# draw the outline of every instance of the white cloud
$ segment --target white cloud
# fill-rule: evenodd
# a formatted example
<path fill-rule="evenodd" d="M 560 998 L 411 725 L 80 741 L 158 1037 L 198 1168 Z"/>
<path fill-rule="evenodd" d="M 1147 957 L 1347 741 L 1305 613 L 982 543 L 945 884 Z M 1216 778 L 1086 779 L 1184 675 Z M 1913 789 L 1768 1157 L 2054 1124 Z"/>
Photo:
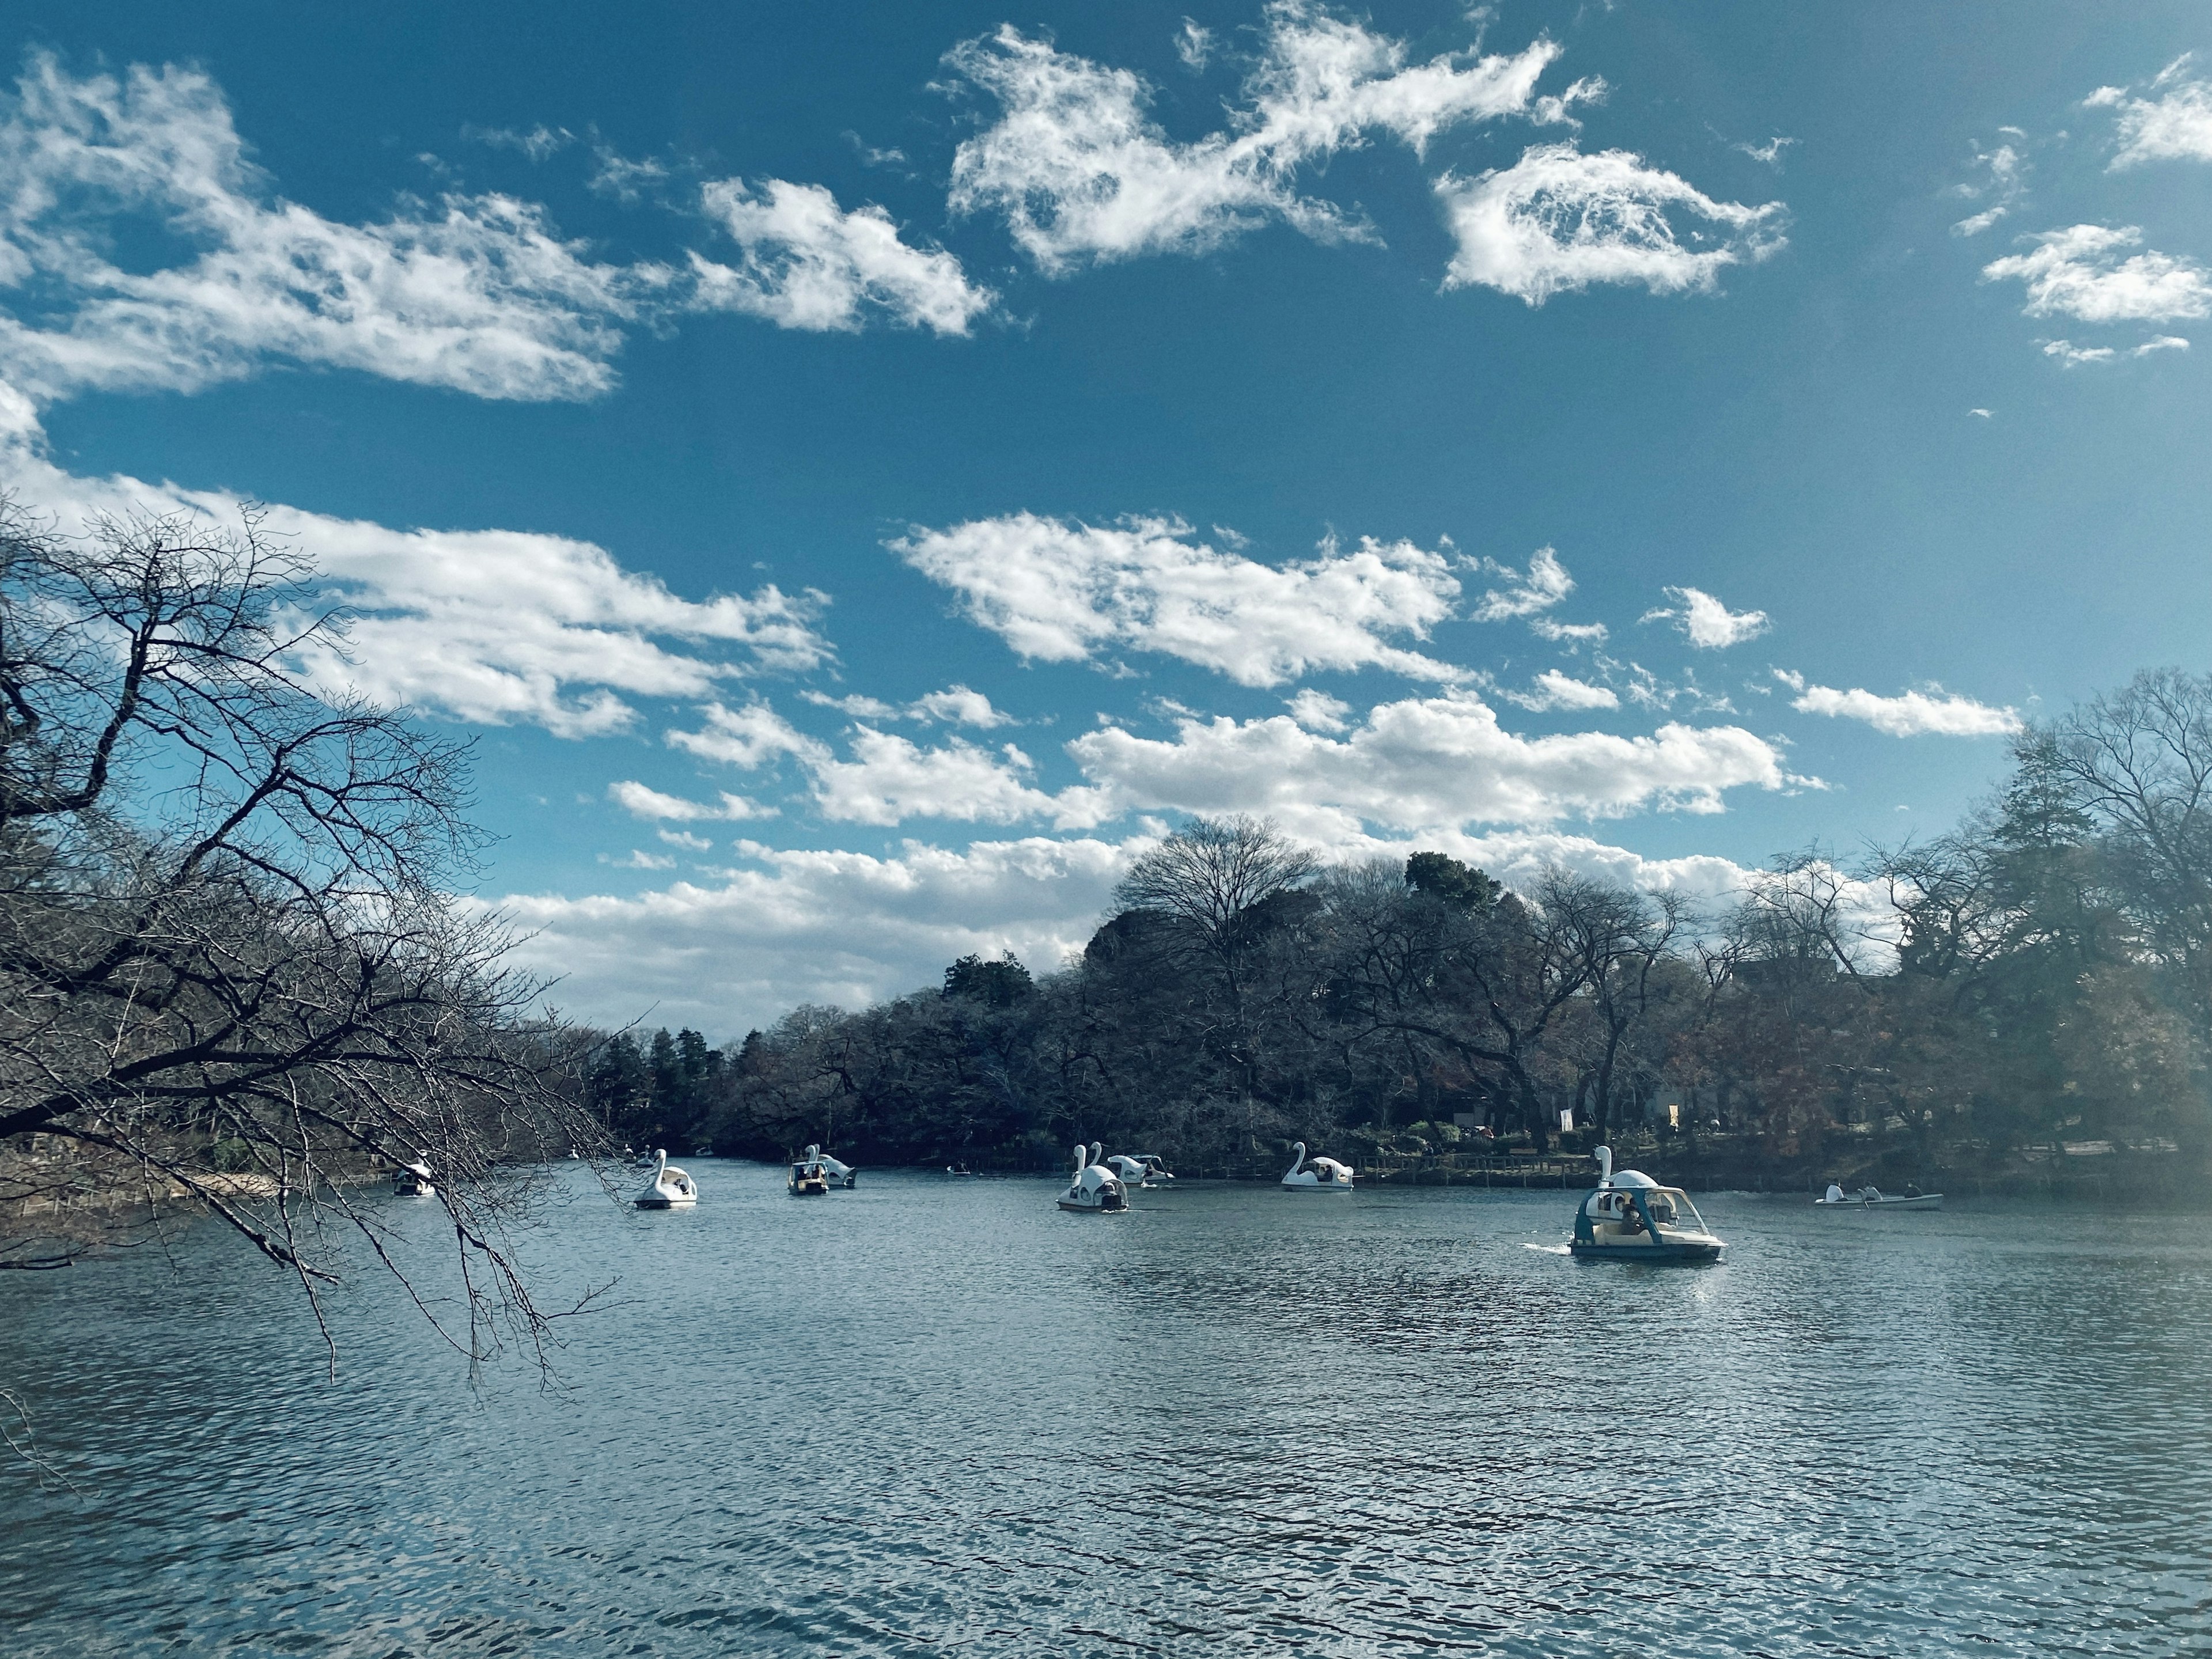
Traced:
<path fill-rule="evenodd" d="M 1784 149 L 1801 143 L 1795 137 L 1775 136 L 1765 145 L 1755 146 L 1747 143 L 1737 143 L 1732 148 L 1753 160 L 1780 170 Z"/>
<path fill-rule="evenodd" d="M 91 390 L 195 390 L 284 360 L 512 400 L 590 398 L 611 388 L 623 325 L 668 278 L 664 267 L 598 264 L 555 234 L 538 207 L 499 195 L 446 195 L 435 207 L 408 201 L 380 224 L 344 225 L 273 194 L 268 179 L 247 160 L 222 93 L 204 73 L 174 66 L 74 79 L 47 54 L 34 53 L 0 115 L 0 289 L 16 308 L 0 319 L 0 373 L 41 401 Z M 163 256 L 153 270 L 114 254 L 118 233 L 137 230 Z"/>
<path fill-rule="evenodd" d="M 599 862 L 617 868 L 646 871 L 663 871 L 673 868 L 678 861 L 673 855 L 651 854 L 640 849 L 633 849 L 626 855 L 618 859 L 603 854 L 599 856 Z"/>
<path fill-rule="evenodd" d="M 658 838 L 664 843 L 693 852 L 704 852 L 710 849 L 714 844 L 711 840 L 687 831 L 664 830 L 657 831 Z"/>
<path fill-rule="evenodd" d="M 1214 32 L 1186 15 L 1175 39 L 1175 46 L 1178 58 L 1185 66 L 1194 72 L 1202 71 L 1207 65 L 1214 47 Z"/>
<path fill-rule="evenodd" d="M 1381 704 L 1343 738 L 1308 730 L 1289 715 L 1245 721 L 1182 718 L 1172 739 L 1150 739 L 1113 726 L 1086 733 L 1066 746 L 1101 797 L 1117 809 L 1271 814 L 1303 837 L 1333 844 L 1372 823 L 1399 830 L 1461 829 L 1471 822 L 1535 826 L 1569 817 L 1618 816 L 1654 806 L 1700 812 L 1720 811 L 1726 790 L 1747 786 L 1775 790 L 1791 781 L 1770 744 L 1737 726 L 1697 728 L 1670 722 L 1649 737 L 1577 732 L 1527 738 L 1504 731 L 1492 710 L 1474 697 L 1462 695 Z"/>
<path fill-rule="evenodd" d="M 2212 312 L 2212 276 L 2189 260 L 2151 251 L 2120 257 L 2124 250 L 2141 245 L 2142 233 L 2137 227 L 2112 228 L 2080 224 L 2038 235 L 2033 251 L 2001 258 L 1983 267 L 1983 282 L 2017 277 L 2027 285 L 2027 316 L 2065 315 L 2090 324 L 2202 318 Z"/>
<path fill-rule="evenodd" d="M 565 128 L 553 129 L 540 122 L 528 131 L 511 128 L 483 129 L 464 126 L 461 135 L 495 149 L 510 149 L 520 152 L 534 164 L 542 162 L 574 141 L 574 135 Z"/>
<path fill-rule="evenodd" d="M 800 691 L 802 700 L 817 706 L 832 708 L 858 719 L 896 719 L 901 712 L 896 706 L 879 699 L 860 694 L 835 696 L 817 689 Z"/>
<path fill-rule="evenodd" d="M 1575 624 L 1563 623 L 1549 618 L 1537 617 L 1530 621 L 1531 630 L 1542 638 L 1557 642 L 1603 644 L 1610 635 L 1607 625 L 1601 623 Z"/>
<path fill-rule="evenodd" d="M 953 725 L 962 725 L 986 730 L 1018 723 L 1013 716 L 994 708 L 986 695 L 957 684 L 944 690 L 927 694 L 909 707 L 908 717 Z"/>
<path fill-rule="evenodd" d="M 1856 688 L 1848 690 L 1806 684 L 1802 676 L 1777 670 L 1777 678 L 1798 692 L 1791 705 L 1799 711 L 1862 721 L 1891 736 L 1904 737 L 1929 734 L 1956 736 L 2009 735 L 2021 730 L 2022 722 L 2014 708 L 1992 707 L 1931 686 L 1928 691 L 1911 690 L 1895 696 L 1883 696 Z"/>
<path fill-rule="evenodd" d="M 1978 234 L 2008 216 L 2025 192 L 2027 164 L 2021 154 L 2010 144 L 2002 144 L 1989 152 L 1976 155 L 1975 166 L 1988 168 L 1990 177 L 1986 184 L 1965 184 L 1955 187 L 1953 193 L 1971 200 L 1990 199 L 1990 205 L 1950 227 L 1954 234 L 1963 237 Z"/>
<path fill-rule="evenodd" d="M 852 760 L 809 759 L 817 807 L 830 819 L 889 826 L 917 817 L 1003 823 L 1042 817 L 1077 828 L 1101 821 L 1089 791 L 1077 789 L 1059 799 L 1033 787 L 1034 762 L 1011 743 L 994 752 L 957 738 L 941 746 L 924 748 L 899 735 L 860 725 L 852 732 Z"/>
<path fill-rule="evenodd" d="M 1693 587 L 1669 587 L 1664 591 L 1677 608 L 1647 611 L 1639 621 L 1673 620 L 1694 647 L 1706 649 L 1727 648 L 1766 632 L 1770 621 L 1765 611 L 1732 612 L 1722 600 Z"/>
<path fill-rule="evenodd" d="M 1532 554 L 1526 572 L 1518 572 L 1493 560 L 1484 560 L 1484 568 L 1504 580 L 1506 586 L 1489 590 L 1469 613 L 1474 621 L 1491 622 L 1532 617 L 1560 603 L 1574 588 L 1574 583 L 1551 546 L 1538 549 Z"/>
<path fill-rule="evenodd" d="M 1167 654 L 1218 671 L 1248 686 L 1273 686 L 1315 669 L 1386 668 L 1421 678 L 1454 679 L 1461 671 L 1384 641 L 1392 635 L 1425 639 L 1430 627 L 1449 617 L 1461 590 L 1445 556 L 1404 542 L 1385 544 L 1366 538 L 1349 554 L 1328 542 L 1316 558 L 1276 568 L 1213 548 L 1178 520 L 1139 517 L 1104 527 L 1024 513 L 935 530 L 917 529 L 890 545 L 908 564 L 962 595 L 965 613 L 1027 659 L 1078 661 L 1116 647 Z"/>
<path fill-rule="evenodd" d="M 691 254 L 697 287 L 694 303 L 702 308 L 744 312 L 791 329 L 824 331 L 857 331 L 871 315 L 944 335 L 963 335 L 996 301 L 994 291 L 970 284 L 956 257 L 939 249 L 916 248 L 903 241 L 888 212 L 873 204 L 842 212 L 828 188 L 770 179 L 754 188 L 738 178 L 709 182 L 702 190 L 705 210 L 739 246 L 739 262 L 732 267 Z"/>
<path fill-rule="evenodd" d="M 526 933 L 523 959 L 563 979 L 551 999 L 578 1017 L 615 1024 L 647 1015 L 657 1024 L 691 1024 L 720 1042 L 770 1023 L 799 1002 L 853 1006 L 939 983 L 945 966 L 963 955 L 1011 950 L 1037 969 L 1053 969 L 1083 946 L 1098 924 L 1115 880 L 1152 838 L 1117 841 L 1036 837 L 972 843 L 957 851 L 909 841 L 891 857 L 832 850 L 742 849 L 757 868 L 740 869 L 714 886 L 682 882 L 631 898 L 516 894 L 495 905 Z"/>
<path fill-rule="evenodd" d="M 2191 343 L 2185 337 L 2167 335 L 2154 337 L 2124 351 L 2113 347 L 2077 347 L 2063 338 L 2041 342 L 2044 355 L 2057 360 L 2066 368 L 2113 362 L 2122 356 L 2136 360 L 2169 350 L 2189 350 Z"/>
<path fill-rule="evenodd" d="M 996 708 L 986 695 L 957 684 L 940 690 L 930 692 L 902 707 L 873 697 L 858 694 L 838 697 L 812 689 L 800 693 L 802 699 L 815 705 L 836 709 L 857 719 L 879 720 L 906 719 L 927 723 L 938 722 L 988 730 L 1020 723 L 1015 717 Z"/>
<path fill-rule="evenodd" d="M 1967 412 L 1970 416 L 1982 418 L 1986 420 L 1993 418 L 1992 410 L 1984 408 L 1977 407 L 1969 409 Z"/>
<path fill-rule="evenodd" d="M 595 146 L 593 170 L 586 181 L 586 189 L 628 205 L 636 203 L 648 191 L 655 191 L 669 179 L 671 171 L 667 164 L 653 157 L 628 158 L 607 145 Z"/>
<path fill-rule="evenodd" d="M 748 595 L 686 600 L 590 542 L 524 532 L 400 530 L 279 505 L 264 508 L 263 528 L 313 559 L 326 597 L 344 602 L 355 614 L 343 654 L 321 647 L 301 659 L 301 669 L 324 688 L 351 687 L 380 702 L 483 724 L 531 723 L 571 738 L 626 729 L 636 717 L 625 696 L 699 697 L 731 677 L 815 668 L 832 659 L 831 647 L 813 628 L 824 596 L 787 596 L 771 585 Z M 235 495 L 121 477 L 78 478 L 53 465 L 30 400 L 0 381 L 0 484 L 74 532 L 98 514 L 185 512 L 235 526 L 246 504 Z"/>
<path fill-rule="evenodd" d="M 959 215 L 994 210 L 1005 216 L 1016 241 L 1048 275 L 1146 253 L 1202 252 L 1267 222 L 1280 220 L 1318 238 L 1364 235 L 1364 227 L 1331 204 L 1299 194 L 1293 181 L 1299 167 L 1357 143 L 1368 130 L 1389 131 L 1418 151 L 1448 126 L 1518 114 L 1541 116 L 1532 102 L 1536 80 L 1561 48 L 1540 40 L 1513 56 L 1450 53 L 1411 64 L 1404 44 L 1294 0 L 1278 0 L 1267 9 L 1265 45 L 1228 128 L 1186 144 L 1172 140 L 1149 115 L 1150 90 L 1140 78 L 1024 37 L 1011 26 L 952 49 L 948 64 L 1000 103 L 1000 119 L 957 149 L 949 204 Z"/>
<path fill-rule="evenodd" d="M 1556 669 L 1544 671 L 1536 677 L 1533 691 L 1502 694 L 1520 707 L 1539 712 L 1559 709 L 1586 710 L 1618 708 L 1620 699 L 1611 688 L 1577 680 Z"/>
<path fill-rule="evenodd" d="M 1513 167 L 1465 179 L 1448 172 L 1434 185 L 1459 247 L 1443 280 L 1446 289 L 1477 285 L 1493 288 L 1537 307 L 1559 292 L 1577 291 L 1593 283 L 1642 284 L 1656 295 L 1712 290 L 1725 266 L 1765 258 L 1785 245 L 1778 228 L 1785 211 L 1780 202 L 1751 207 L 1711 198 L 1674 174 L 1644 166 L 1640 157 L 1620 149 L 1585 155 L 1571 143 L 1532 147 Z M 1669 213 L 1704 221 L 1711 228 L 1679 233 Z"/>
<path fill-rule="evenodd" d="M 831 756 L 827 744 L 795 729 L 765 702 L 756 701 L 735 708 L 714 702 L 700 709 L 706 724 L 697 732 L 669 731 L 665 736 L 668 744 L 703 758 L 751 770 L 790 756 L 809 769 L 827 763 Z"/>
<path fill-rule="evenodd" d="M 663 793 L 635 781 L 620 781 L 609 786 L 609 797 L 636 817 L 650 820 L 687 822 L 722 820 L 737 821 L 775 816 L 775 811 L 727 791 L 720 793 L 716 803 L 702 803 Z"/>
<path fill-rule="evenodd" d="M 861 722 L 849 732 L 850 758 L 840 760 L 830 744 L 799 731 L 763 701 L 733 708 L 715 702 L 703 708 L 701 730 L 667 732 L 666 743 L 698 757 L 750 770 L 790 757 L 808 778 L 813 805 L 825 818 L 890 826 L 919 817 L 998 823 L 1042 817 L 1064 827 L 1087 827 L 1110 815 L 1097 792 L 1077 787 L 1055 797 L 1033 786 L 1034 762 L 1012 744 L 991 751 L 957 736 L 943 745 L 927 748 Z"/>
<path fill-rule="evenodd" d="M 2100 88 L 2086 102 L 2092 106 L 2117 108 L 2119 147 L 2109 166 L 2115 171 L 2162 159 L 2212 161 L 2212 84 L 2186 74 L 2194 54 L 2185 54 L 2172 62 L 2151 82 L 2150 90 L 2162 94 L 2155 99 L 2130 96 L 2124 88 Z"/>
<path fill-rule="evenodd" d="M 1344 701 L 1308 686 L 1286 701 L 1291 715 L 1299 726 L 1311 731 L 1333 733 L 1344 732 L 1349 724 L 1350 705 Z"/>
<path fill-rule="evenodd" d="M 2113 362 L 2118 356 L 2117 349 L 2110 347 L 2093 347 L 2077 348 L 2067 340 L 2058 339 L 2042 342 L 2043 355 L 2057 360 L 2063 367 L 2069 368 L 2080 366 Z"/>

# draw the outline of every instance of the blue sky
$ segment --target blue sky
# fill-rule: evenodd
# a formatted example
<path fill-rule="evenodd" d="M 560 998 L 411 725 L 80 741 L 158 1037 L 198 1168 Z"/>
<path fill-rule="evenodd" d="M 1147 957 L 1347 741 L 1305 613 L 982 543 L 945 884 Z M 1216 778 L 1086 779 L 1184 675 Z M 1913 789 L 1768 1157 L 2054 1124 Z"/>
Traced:
<path fill-rule="evenodd" d="M 482 890 L 524 922 L 572 1011 L 738 1033 L 801 1000 L 853 1002 L 929 981 L 954 955 L 1006 946 L 1044 965 L 1087 937 L 1118 870 L 1182 812 L 1251 810 L 1340 858 L 1438 846 L 1520 878 L 1555 860 L 1720 901 L 1744 867 L 1819 836 L 1844 849 L 1942 830 L 2002 774 L 2008 729 L 2155 663 L 2200 669 L 2212 580 L 2204 319 L 2212 311 L 2212 32 L 2201 6 L 1668 7 L 940 6 L 738 10 L 690 7 L 13 8 L 18 85 L 0 124 L 0 472 L 21 497 L 58 514 L 265 503 L 360 611 L 351 659 L 302 662 L 477 735 L 483 819 L 501 836 Z"/>

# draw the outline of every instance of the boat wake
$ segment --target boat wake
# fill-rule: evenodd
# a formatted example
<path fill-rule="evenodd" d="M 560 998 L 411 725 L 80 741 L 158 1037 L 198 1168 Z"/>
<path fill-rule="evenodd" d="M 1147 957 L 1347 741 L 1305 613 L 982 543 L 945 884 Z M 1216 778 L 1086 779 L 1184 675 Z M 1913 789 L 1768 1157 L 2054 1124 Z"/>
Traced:
<path fill-rule="evenodd" d="M 1566 1257 L 1571 1254 L 1571 1246 L 1565 1244 L 1547 1245 L 1529 1243 L 1524 1244 L 1524 1248 L 1535 1252 Z"/>

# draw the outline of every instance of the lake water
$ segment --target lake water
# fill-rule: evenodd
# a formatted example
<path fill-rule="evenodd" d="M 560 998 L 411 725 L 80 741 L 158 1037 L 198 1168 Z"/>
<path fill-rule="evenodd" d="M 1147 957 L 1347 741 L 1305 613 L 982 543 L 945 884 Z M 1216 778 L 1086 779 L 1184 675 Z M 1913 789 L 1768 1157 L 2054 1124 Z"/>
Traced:
<path fill-rule="evenodd" d="M 540 1246 L 569 1283 L 619 1274 L 618 1309 L 570 1325 L 558 1395 L 504 1362 L 472 1393 L 462 1364 L 373 1276 L 338 1299 L 342 1365 L 335 1384 L 292 1286 L 206 1227 L 166 1259 L 149 1251 L 0 1284 L 0 1379 L 29 1395 L 42 1445 L 82 1489 L 73 1496 L 0 1468 L 0 1650 L 10 1655 L 939 1654 L 1256 1651 L 1566 1655 L 2174 1654 L 2212 1646 L 2212 1243 L 2197 1219 L 1989 1203 L 1928 1215 L 1817 1215 L 1800 1199 L 1698 1195 L 1730 1258 L 1707 1269 L 1580 1263 L 1559 1255 L 1571 1195 L 1414 1188 L 1325 1196 L 1218 1184 L 1142 1195 L 1126 1218 L 1061 1215 L 1048 1182 L 863 1172 L 858 1189 L 799 1202 L 762 1166 L 693 1160 L 705 1197 L 692 1214 L 618 1212 L 576 1167 Z M 438 1212 L 415 1203 L 399 1225 L 429 1240 Z"/>

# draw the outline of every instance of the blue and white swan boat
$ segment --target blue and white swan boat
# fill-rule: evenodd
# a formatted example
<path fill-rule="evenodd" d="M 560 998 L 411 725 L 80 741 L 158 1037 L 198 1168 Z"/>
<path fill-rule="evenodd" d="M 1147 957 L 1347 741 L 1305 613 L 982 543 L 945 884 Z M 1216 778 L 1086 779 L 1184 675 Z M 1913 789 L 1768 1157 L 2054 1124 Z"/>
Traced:
<path fill-rule="evenodd" d="M 1612 1149 L 1601 1146 L 1593 1153 L 1601 1171 L 1599 1185 L 1577 1207 L 1571 1249 L 1576 1257 L 1661 1262 L 1711 1262 L 1721 1260 L 1725 1243 L 1711 1232 L 1686 1193 L 1679 1188 L 1665 1187 L 1638 1170 L 1613 1171 Z"/>

